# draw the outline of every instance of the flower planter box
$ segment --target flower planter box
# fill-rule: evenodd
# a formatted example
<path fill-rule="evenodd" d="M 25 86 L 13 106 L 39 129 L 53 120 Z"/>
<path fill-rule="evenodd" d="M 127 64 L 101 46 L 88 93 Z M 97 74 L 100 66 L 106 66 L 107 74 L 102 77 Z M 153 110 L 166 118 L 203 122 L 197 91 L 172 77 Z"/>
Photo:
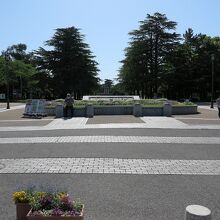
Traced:
<path fill-rule="evenodd" d="M 27 220 L 83 220 L 84 218 L 84 208 L 83 206 L 80 216 L 32 216 L 30 215 L 32 211 L 32 210 L 29 211 L 27 215 Z"/>
<path fill-rule="evenodd" d="M 16 219 L 19 220 L 27 220 L 27 217 L 26 217 L 31 208 L 31 206 L 27 203 L 16 203 Z"/>

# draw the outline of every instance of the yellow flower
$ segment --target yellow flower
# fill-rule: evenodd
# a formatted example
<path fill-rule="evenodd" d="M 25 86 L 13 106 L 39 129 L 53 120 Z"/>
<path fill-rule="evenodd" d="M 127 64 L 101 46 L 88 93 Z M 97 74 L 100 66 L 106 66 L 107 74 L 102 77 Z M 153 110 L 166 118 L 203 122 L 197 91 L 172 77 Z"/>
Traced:
<path fill-rule="evenodd" d="M 24 191 L 20 191 L 18 192 L 14 192 L 13 195 L 13 201 L 16 203 L 21 203 L 28 202 L 27 193 Z"/>
<path fill-rule="evenodd" d="M 62 199 L 62 198 L 67 196 L 69 194 L 66 192 L 60 192 L 57 194 L 60 199 Z"/>

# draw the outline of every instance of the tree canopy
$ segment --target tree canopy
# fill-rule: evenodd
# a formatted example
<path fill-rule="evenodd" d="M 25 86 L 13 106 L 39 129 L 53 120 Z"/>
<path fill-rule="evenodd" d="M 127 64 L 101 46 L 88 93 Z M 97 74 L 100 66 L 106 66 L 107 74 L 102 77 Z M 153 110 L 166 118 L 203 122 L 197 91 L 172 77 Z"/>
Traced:
<path fill-rule="evenodd" d="M 83 95 L 99 93 L 122 94 L 140 95 L 142 98 L 165 97 L 173 99 L 194 98 L 202 100 L 210 100 L 212 84 L 212 67 L 214 67 L 214 98 L 220 94 L 220 37 L 211 37 L 201 33 L 195 35 L 191 28 L 188 28 L 182 36 L 176 32 L 177 23 L 168 19 L 166 15 L 157 12 L 152 15 L 148 14 L 144 20 L 139 22 L 139 27 L 129 33 L 130 39 L 128 45 L 125 49 L 125 56 L 122 61 L 118 76 L 118 82 L 116 85 L 111 79 L 107 79 L 101 84 L 98 75 L 98 64 L 89 46 L 85 41 L 84 35 L 80 33 L 80 29 L 74 27 L 60 28 L 56 29 L 54 34 L 50 39 L 45 42 L 45 47 L 39 47 L 39 49 L 32 52 L 27 52 L 27 46 L 22 43 L 10 46 L 4 51 L 0 57 L 0 86 L 1 92 L 15 90 L 20 92 L 22 98 L 34 97 L 52 99 L 65 97 L 67 93 L 72 93 L 75 99 L 80 99 Z M 10 63 L 5 61 L 4 53 L 8 54 L 11 59 Z"/>
<path fill-rule="evenodd" d="M 67 28 L 58 28 L 55 33 L 53 37 L 44 44 L 52 50 L 47 50 L 41 47 L 35 52 L 38 68 L 44 76 L 44 78 L 52 89 L 52 93 L 53 93 L 55 97 L 65 97 L 66 93 L 72 93 L 74 97 L 79 99 L 82 95 L 91 93 L 97 88 L 99 80 L 97 76 L 98 70 L 97 65 L 99 64 L 93 59 L 95 58 L 90 50 L 89 45 L 84 42 L 84 36 L 80 33 L 78 28 L 73 27 Z"/>
<path fill-rule="evenodd" d="M 0 85 L 2 85 L 6 87 L 7 89 L 7 95 L 9 98 L 10 94 L 10 86 L 14 86 L 19 83 L 19 82 L 18 78 L 22 78 L 26 80 L 28 83 L 27 89 L 30 89 L 31 91 L 31 86 L 30 82 L 31 82 L 34 75 L 36 75 L 37 71 L 36 70 L 31 64 L 27 64 L 20 60 L 10 59 L 11 60 L 6 60 L 5 57 L 4 57 L 7 52 L 3 52 L 3 53 L 0 57 Z M 10 56 L 8 53 L 7 55 L 10 57 Z"/>
<path fill-rule="evenodd" d="M 125 58 L 122 62 L 122 67 L 120 71 L 119 78 L 125 84 L 125 88 L 129 89 L 133 94 L 136 90 L 139 96 L 141 90 L 142 96 L 153 96 L 153 94 L 158 92 L 159 80 L 163 71 L 163 67 L 166 61 L 166 56 L 172 51 L 178 43 L 179 35 L 173 31 L 176 29 L 176 22 L 172 21 L 169 21 L 165 14 L 156 13 L 153 15 L 148 15 L 144 21 L 140 21 L 140 26 L 138 30 L 135 30 L 129 33 L 131 40 L 128 47 L 125 50 Z"/>
<path fill-rule="evenodd" d="M 129 45 L 125 50 L 125 58 L 121 61 L 122 65 L 119 72 L 118 79 L 120 87 L 127 93 L 140 95 L 143 97 L 163 96 L 176 99 L 181 98 L 189 98 L 193 96 L 198 96 L 204 100 L 208 98 L 211 85 L 211 55 L 215 54 L 215 91 L 220 93 L 220 85 L 219 81 L 220 75 L 219 68 L 220 54 L 219 50 L 220 46 L 220 37 L 211 37 L 201 34 L 195 35 L 190 27 L 181 38 L 175 31 L 177 23 L 169 20 L 164 14 L 156 13 L 152 15 L 148 14 L 145 20 L 140 22 L 139 29 L 133 31 L 128 34 L 131 36 Z"/>

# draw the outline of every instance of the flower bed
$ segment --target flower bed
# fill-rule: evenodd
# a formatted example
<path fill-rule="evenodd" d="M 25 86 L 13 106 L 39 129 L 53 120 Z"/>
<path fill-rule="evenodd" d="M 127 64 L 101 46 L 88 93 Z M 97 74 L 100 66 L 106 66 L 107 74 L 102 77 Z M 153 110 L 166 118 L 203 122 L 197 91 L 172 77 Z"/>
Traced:
<path fill-rule="evenodd" d="M 95 115 L 132 115 L 138 116 L 134 113 L 135 111 L 135 105 L 139 104 L 142 107 L 139 109 L 140 113 L 139 112 L 138 117 L 143 116 L 168 116 L 164 112 L 163 108 L 167 103 L 171 105 L 172 109 L 172 114 L 197 114 L 197 106 L 191 102 L 188 101 L 180 103 L 180 102 L 174 100 L 160 99 L 144 99 L 140 100 L 107 100 L 76 100 L 74 103 L 74 117 L 92 117 Z M 58 118 L 63 116 L 63 108 L 62 104 L 63 100 L 59 99 L 51 102 L 47 107 L 50 111 L 48 109 L 48 113 L 53 111 L 49 107 L 55 106 L 57 107 L 53 107 L 54 114 Z M 87 114 L 88 106 L 92 106 L 91 114 Z"/>
<path fill-rule="evenodd" d="M 66 192 L 58 192 L 54 193 L 50 192 L 42 192 L 24 191 L 21 191 L 13 193 L 13 199 L 16 205 L 17 216 L 17 220 L 22 220 L 26 219 L 33 220 L 45 220 L 49 219 L 54 220 L 60 220 L 64 219 L 73 220 L 83 220 L 83 206 L 79 199 L 74 201 L 71 200 L 69 196 Z"/>
<path fill-rule="evenodd" d="M 81 217 L 82 215 L 83 206 L 81 202 L 78 200 L 72 201 L 69 196 L 68 194 L 62 193 L 38 193 L 30 199 L 31 210 L 28 214 L 28 219 L 38 219 L 36 218 L 31 218 L 34 217 L 38 216 L 45 217 L 57 216 L 68 217 Z"/>
<path fill-rule="evenodd" d="M 163 98 L 161 99 L 150 99 L 130 100 L 75 100 L 74 103 L 74 107 L 77 108 L 84 107 L 88 105 L 93 105 L 94 107 L 105 106 L 132 106 L 136 104 L 140 104 L 143 106 L 161 107 L 164 103 L 168 101 L 170 104 L 174 106 L 179 105 L 184 106 L 193 105 L 193 103 L 189 102 L 180 103 L 180 102 L 169 100 Z M 62 99 L 58 99 L 56 100 L 47 102 L 46 107 L 47 108 L 55 108 L 56 105 L 61 104 L 61 106 L 64 102 L 64 100 Z"/>

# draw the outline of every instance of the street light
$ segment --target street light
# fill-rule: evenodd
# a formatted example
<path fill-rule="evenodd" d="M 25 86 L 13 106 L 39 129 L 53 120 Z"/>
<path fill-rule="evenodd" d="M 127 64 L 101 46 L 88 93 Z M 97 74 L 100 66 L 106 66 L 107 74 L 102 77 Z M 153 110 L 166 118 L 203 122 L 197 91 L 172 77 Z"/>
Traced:
<path fill-rule="evenodd" d="M 9 94 L 9 68 L 8 68 L 10 60 L 11 60 L 10 55 L 7 53 L 5 53 L 6 68 L 5 75 L 6 82 L 7 96 L 7 109 L 10 109 L 10 105 Z"/>
<path fill-rule="evenodd" d="M 214 108 L 213 104 L 214 102 L 213 97 L 214 99 L 214 67 L 215 55 L 213 54 L 211 54 L 212 68 L 212 73 L 211 88 L 211 104 L 210 108 Z"/>

